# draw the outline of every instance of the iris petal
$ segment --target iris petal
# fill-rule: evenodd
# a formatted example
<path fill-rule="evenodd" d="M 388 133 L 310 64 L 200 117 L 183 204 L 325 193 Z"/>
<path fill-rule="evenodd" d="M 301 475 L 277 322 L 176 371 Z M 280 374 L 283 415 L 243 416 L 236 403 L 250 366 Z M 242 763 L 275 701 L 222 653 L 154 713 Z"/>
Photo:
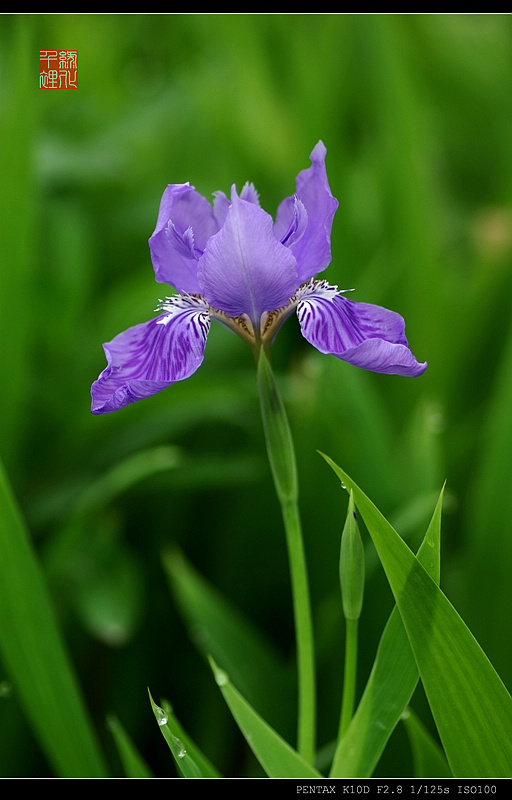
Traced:
<path fill-rule="evenodd" d="M 308 289 L 299 294 L 297 312 L 303 336 L 322 353 L 328 353 L 361 368 L 381 373 L 415 377 L 423 373 L 428 364 L 418 362 L 410 350 L 405 335 L 405 323 L 400 314 L 378 306 L 350 301 L 336 293 L 335 287 L 327 287 L 324 282 L 312 283 Z"/>
<path fill-rule="evenodd" d="M 333 218 L 339 203 L 331 194 L 325 167 L 326 148 L 320 140 L 313 150 L 310 157 L 312 165 L 298 174 L 296 181 L 296 194 L 304 206 L 307 213 L 307 225 L 303 234 L 298 240 L 294 240 L 289 246 L 297 261 L 299 285 L 325 269 L 331 261 L 331 247 L 330 238 Z M 284 199 L 278 209 L 276 217 L 275 235 L 282 242 L 293 222 L 295 212 L 295 196 Z"/>
<path fill-rule="evenodd" d="M 272 218 L 256 204 L 239 198 L 233 190 L 231 204 L 224 224 L 220 231 L 210 239 L 198 264 L 198 278 L 202 293 L 212 308 L 222 311 L 232 317 L 247 314 L 255 326 L 259 328 L 259 320 L 263 312 L 279 308 L 286 305 L 298 286 L 295 259 L 289 249 L 283 246 L 274 235 Z"/>
<path fill-rule="evenodd" d="M 213 211 L 214 217 L 219 229 L 223 226 L 226 220 L 227 214 L 231 205 L 231 200 L 227 197 L 225 193 L 221 191 L 214 192 L 214 202 Z M 242 189 L 240 196 L 241 199 L 259 206 L 259 195 L 252 183 L 247 182 Z M 235 187 L 232 188 L 235 192 Z"/>
<path fill-rule="evenodd" d="M 219 190 L 214 193 L 214 200 L 213 211 L 215 220 L 219 230 L 223 226 L 226 219 L 227 213 L 230 207 L 231 203 L 229 199 L 224 192 Z"/>
<path fill-rule="evenodd" d="M 280 240 L 285 246 L 290 247 L 300 240 L 304 234 L 307 227 L 308 219 L 307 212 L 301 200 L 296 196 L 294 199 L 294 203 L 293 216 L 290 222 L 289 228 L 283 236 L 281 236 Z"/>
<path fill-rule="evenodd" d="M 349 301 L 325 281 L 312 279 L 331 262 L 331 226 L 338 203 L 330 191 L 325 168 L 326 149 L 320 140 L 310 155 L 311 165 L 296 176 L 296 193 L 281 202 L 275 221 L 260 207 L 258 194 L 252 184 L 246 183 L 239 196 L 233 186 L 230 200 L 223 192 L 216 192 L 213 206 L 188 183 L 168 185 L 162 197 L 156 226 L 149 243 L 156 280 L 173 286 L 179 293 L 160 305 L 162 313 L 158 318 L 125 331 L 103 346 L 108 364 L 91 388 L 93 414 L 115 411 L 192 375 L 202 362 L 211 318 L 216 318 L 256 348 L 267 345 L 295 307 L 303 335 L 316 348 L 362 368 L 378 372 L 408 376 L 419 376 L 428 366 L 418 362 L 408 347 L 403 318 L 394 312 L 373 305 Z"/>
<path fill-rule="evenodd" d="M 199 293 L 199 286 L 197 280 L 197 260 L 202 253 L 209 238 L 217 232 L 218 228 L 210 203 L 189 184 L 168 185 L 162 197 L 156 228 L 149 240 L 149 244 L 156 280 L 171 284 L 180 292 Z"/>
<path fill-rule="evenodd" d="M 202 362 L 210 321 L 206 304 L 201 299 L 186 296 L 172 299 L 164 308 L 168 312 L 146 323 L 137 325 L 116 336 L 112 341 L 103 346 L 108 364 L 91 388 L 93 414 L 98 414 L 118 410 L 128 404 L 150 396 L 176 382 L 187 378 L 195 372 Z"/>
<path fill-rule="evenodd" d="M 339 358 L 358 367 L 380 373 L 398 375 L 406 377 L 419 377 L 427 367 L 427 362 L 419 363 L 407 346 L 393 343 L 378 339 L 368 339 L 352 351 L 347 351 Z"/>

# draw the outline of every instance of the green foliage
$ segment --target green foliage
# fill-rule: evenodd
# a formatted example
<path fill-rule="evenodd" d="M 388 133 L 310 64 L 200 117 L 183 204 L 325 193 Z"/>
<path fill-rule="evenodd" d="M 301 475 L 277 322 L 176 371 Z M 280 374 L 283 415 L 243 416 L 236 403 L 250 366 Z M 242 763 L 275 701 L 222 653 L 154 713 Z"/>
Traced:
<path fill-rule="evenodd" d="M 512 728 L 512 698 L 471 633 L 427 570 L 357 485 L 329 459 L 330 464 L 346 486 L 352 491 L 378 553 L 394 595 L 446 754 L 450 766 L 455 777 L 509 777 L 512 773 L 512 744 L 509 733 Z M 427 558 L 437 561 L 435 553 L 427 551 Z"/>
<path fill-rule="evenodd" d="M 264 718 L 290 736 L 293 730 L 289 723 L 294 713 L 294 699 L 295 681 L 288 665 L 272 644 L 222 596 L 197 573 L 179 552 L 166 552 L 163 562 L 175 603 L 202 655 L 214 659 L 223 665 L 238 688 L 257 709 Z"/>
<path fill-rule="evenodd" d="M 438 743 L 414 713 L 408 709 L 403 715 L 403 719 L 411 744 L 415 766 L 414 771 L 415 776 L 419 778 L 447 778 L 451 777 L 451 773 L 443 753 Z"/>
<path fill-rule="evenodd" d="M 0 465 L 0 605 L 0 640 L 1 652 L 25 711 L 58 777 L 106 777 L 107 773 L 95 734 L 88 718 L 79 689 L 56 623 L 50 597 L 22 519 L 16 506 L 4 473 Z"/>
<path fill-rule="evenodd" d="M 108 718 L 108 726 L 114 739 L 124 771 L 124 777 L 131 778 L 152 778 L 153 776 L 143 759 L 138 752 L 133 742 L 116 716 L 112 716 Z"/>
<path fill-rule="evenodd" d="M 396 606 L 391 613 L 380 640 L 372 670 L 355 713 L 345 734 L 338 742 L 331 767 L 331 776 L 358 777 L 371 777 L 388 740 L 410 701 L 418 681 L 418 670 L 398 608 Z M 435 512 L 418 552 L 418 558 L 437 583 L 440 569 L 441 519 L 442 495 L 436 506 Z"/>
<path fill-rule="evenodd" d="M 266 721 L 261 718 L 231 683 L 228 675 L 211 660 L 211 665 L 217 683 L 237 723 L 263 768 L 267 776 L 273 778 L 309 778 L 320 777 L 320 773 L 298 753 L 270 727 Z"/>
<path fill-rule="evenodd" d="M 220 777 L 217 771 L 185 732 L 173 713 L 171 706 L 165 701 L 162 708 L 157 705 L 149 692 L 150 700 L 154 715 L 164 738 L 174 758 L 179 776 L 187 778 L 197 778 L 201 777 L 212 778 Z"/>
<path fill-rule="evenodd" d="M 0 335 L 3 375 L 0 403 L 0 453 L 10 480 L 1 532 L 17 565 L 1 561 L 0 685 L 12 688 L 0 696 L 0 777 L 114 773 L 115 742 L 105 725 L 106 715 L 117 715 L 151 774 L 166 777 L 178 774 L 152 715 L 146 692 L 171 697 L 182 724 L 222 775 L 262 775 L 215 683 L 190 609 L 174 601 L 192 571 L 171 575 L 160 553 L 180 551 L 215 594 L 209 620 L 216 623 L 218 597 L 252 626 L 284 676 L 295 673 L 293 617 L 282 523 L 266 459 L 253 358 L 248 348 L 218 325 L 210 334 L 204 365 L 193 378 L 120 413 L 99 418 L 89 414 L 89 386 L 105 365 L 101 344 L 129 326 L 149 319 L 166 288 L 155 284 L 147 246 L 165 185 L 190 180 L 203 195 L 254 180 L 264 207 L 274 213 L 319 138 L 325 141 L 330 188 L 341 203 L 333 227 L 330 282 L 355 290 L 350 298 L 384 305 L 403 314 L 412 350 L 430 366 L 418 381 L 371 374 L 311 351 L 291 318 L 281 330 L 270 353 L 294 437 L 317 652 L 319 747 L 332 748 L 339 720 L 344 631 L 337 570 L 344 500 L 316 451 L 326 452 L 353 477 L 411 548 L 412 586 L 441 614 L 443 636 L 466 629 L 448 608 L 455 607 L 505 684 L 512 686 L 510 472 L 512 221 L 512 22 L 510 15 L 366 14 L 6 14 L 0 16 Z M 381 737 L 354 768 L 355 774 L 392 775 L 443 770 L 438 760 L 417 754 L 422 735 L 415 729 L 409 754 L 396 723 L 408 702 L 422 730 L 436 737 L 424 698 L 414 690 L 421 647 L 401 647 L 417 623 L 401 618 L 373 545 L 366 545 L 365 606 L 360 620 L 357 737 L 368 723 L 366 694 L 397 647 L 402 655 L 404 694 L 396 693 Z M 54 43 L 79 52 L 79 90 L 40 91 L 37 81 L 37 51 Z M 414 559 L 445 481 L 441 594 Z M 272 728 L 295 748 L 289 693 L 271 721 Z M 266 710 L 215 650 L 214 659 L 257 714 L 267 720 Z M 436 665 L 422 663 L 420 673 L 434 708 L 440 701 L 432 675 Z M 491 691 L 489 662 L 462 636 Z M 443 651 L 438 637 L 433 651 L 455 670 L 462 651 Z M 454 720 L 437 721 L 448 755 Z M 370 691 L 374 710 L 380 690 Z"/>

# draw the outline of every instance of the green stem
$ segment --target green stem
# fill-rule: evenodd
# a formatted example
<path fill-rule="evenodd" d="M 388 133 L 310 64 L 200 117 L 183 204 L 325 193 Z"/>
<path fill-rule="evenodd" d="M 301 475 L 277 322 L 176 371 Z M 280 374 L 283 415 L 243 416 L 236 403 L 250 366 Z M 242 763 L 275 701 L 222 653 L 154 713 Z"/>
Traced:
<path fill-rule="evenodd" d="M 298 483 L 293 442 L 285 410 L 265 351 L 261 349 L 258 361 L 258 387 L 263 424 L 268 454 L 277 495 L 280 502 L 286 536 L 291 579 L 296 637 L 298 680 L 298 751 L 308 762 L 313 763 L 315 755 L 316 721 L 316 689 L 313 630 L 307 571 L 298 503 Z"/>
<path fill-rule="evenodd" d="M 315 752 L 316 700 L 314 651 L 313 633 L 306 562 L 303 544 L 301 526 L 297 504 L 291 503 L 282 506 L 283 519 L 285 527 L 292 586 L 298 662 L 298 750 L 310 764 L 314 762 Z"/>
<path fill-rule="evenodd" d="M 350 724 L 354 711 L 356 686 L 357 664 L 358 634 L 358 619 L 346 619 L 345 661 L 343 688 L 343 695 L 339 729 L 338 742 L 342 737 Z"/>

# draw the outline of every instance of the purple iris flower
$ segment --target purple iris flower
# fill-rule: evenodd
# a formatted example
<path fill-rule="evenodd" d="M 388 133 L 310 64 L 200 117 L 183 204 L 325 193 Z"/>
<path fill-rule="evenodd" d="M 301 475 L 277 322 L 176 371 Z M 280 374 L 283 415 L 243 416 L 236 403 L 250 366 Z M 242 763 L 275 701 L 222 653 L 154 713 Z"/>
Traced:
<path fill-rule="evenodd" d="M 216 319 L 246 340 L 258 355 L 261 346 L 267 348 L 284 320 L 296 309 L 303 337 L 321 352 L 375 372 L 417 377 L 426 369 L 426 363 L 419 363 L 408 348 L 403 317 L 379 306 L 347 300 L 335 286 L 313 277 L 326 268 L 331 261 L 330 232 L 338 203 L 330 191 L 325 168 L 325 146 L 319 141 L 311 155 L 311 166 L 298 174 L 295 194 L 280 202 L 275 220 L 260 207 L 258 195 L 252 184 L 246 184 L 239 195 L 233 186 L 230 198 L 221 192 L 215 193 L 213 206 L 188 183 L 168 185 L 162 197 L 156 228 L 148 242 L 157 282 L 168 283 L 179 292 L 160 301 L 156 318 L 132 327 L 103 346 L 108 364 L 92 387 L 92 413 L 99 414 L 114 411 L 157 392 L 192 375 L 202 363 L 211 319 Z"/>

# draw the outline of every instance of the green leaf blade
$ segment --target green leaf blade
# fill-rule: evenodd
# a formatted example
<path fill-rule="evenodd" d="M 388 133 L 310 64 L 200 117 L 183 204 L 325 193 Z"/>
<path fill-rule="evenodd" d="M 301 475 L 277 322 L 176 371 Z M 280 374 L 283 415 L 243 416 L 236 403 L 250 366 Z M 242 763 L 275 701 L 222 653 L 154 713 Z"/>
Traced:
<path fill-rule="evenodd" d="M 450 767 L 455 777 L 511 777 L 512 771 L 512 698 L 477 642 L 454 608 L 406 544 L 368 498 L 346 473 L 325 457 L 344 485 L 353 491 L 356 504 L 372 537 L 397 603 Z"/>
<path fill-rule="evenodd" d="M 163 707 L 159 707 L 154 701 L 148 689 L 150 701 L 155 718 L 174 758 L 177 769 L 181 776 L 187 778 L 204 778 L 221 777 L 218 772 L 186 733 L 174 715 L 172 709 L 168 703 L 163 702 Z"/>
<path fill-rule="evenodd" d="M 232 676 L 233 681 L 248 700 L 265 718 L 285 736 L 293 730 L 292 720 L 294 708 L 293 685 L 288 667 L 281 656 L 257 628 L 213 586 L 193 568 L 181 552 L 175 549 L 168 549 L 163 555 L 163 564 L 173 596 L 185 622 L 194 634 L 193 639 L 205 658 L 209 655 Z"/>
<path fill-rule="evenodd" d="M 382 635 L 373 668 L 355 714 L 346 732 L 338 744 L 331 768 L 331 777 L 371 777 L 388 740 L 410 700 L 418 681 L 418 669 L 398 609 L 394 607 Z M 438 582 L 440 569 L 440 536 L 442 501 L 441 493 L 422 544 L 417 555 L 434 579 Z"/>
<path fill-rule="evenodd" d="M 107 770 L 83 701 L 66 649 L 56 622 L 50 597 L 36 556 L 34 552 L 23 520 L 14 500 L 6 477 L 0 464 L 0 609 L 0 644 L 3 659 L 18 693 L 27 718 L 58 777 L 106 777 Z"/>
<path fill-rule="evenodd" d="M 322 778 L 323 776 L 283 739 L 266 722 L 252 707 L 231 683 L 227 674 L 216 665 L 210 657 L 210 662 L 216 681 L 233 716 L 252 750 L 269 778 Z"/>
<path fill-rule="evenodd" d="M 414 770 L 414 776 L 418 778 L 442 778 L 451 777 L 450 770 L 443 752 L 437 743 L 412 711 L 409 709 L 403 714 L 403 720 L 411 745 L 415 765 Z"/>
<path fill-rule="evenodd" d="M 133 742 L 116 716 L 110 716 L 107 721 L 109 730 L 110 730 L 114 739 L 119 756 L 124 769 L 125 777 L 130 778 L 154 778 L 153 774 L 136 748 Z"/>

